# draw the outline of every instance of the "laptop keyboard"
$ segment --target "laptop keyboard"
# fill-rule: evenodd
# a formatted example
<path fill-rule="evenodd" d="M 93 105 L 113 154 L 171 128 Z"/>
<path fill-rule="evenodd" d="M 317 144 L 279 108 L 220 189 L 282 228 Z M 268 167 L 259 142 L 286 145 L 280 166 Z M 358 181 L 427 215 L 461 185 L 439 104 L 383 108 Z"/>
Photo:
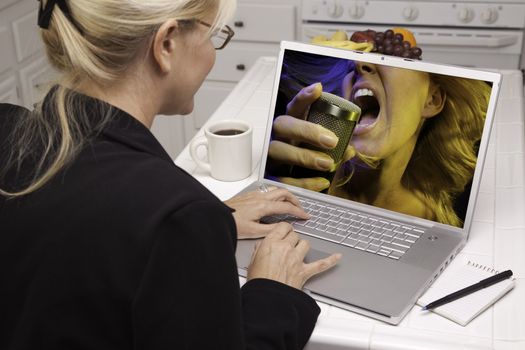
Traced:
<path fill-rule="evenodd" d="M 298 198 L 305 211 L 311 215 L 310 220 L 299 220 L 295 217 L 285 215 L 266 217 L 263 221 L 267 223 L 273 222 L 286 221 L 301 227 L 301 233 L 360 250 L 397 260 L 401 258 L 423 234 L 424 230 L 405 224 L 367 215 L 310 199 L 299 197 Z"/>

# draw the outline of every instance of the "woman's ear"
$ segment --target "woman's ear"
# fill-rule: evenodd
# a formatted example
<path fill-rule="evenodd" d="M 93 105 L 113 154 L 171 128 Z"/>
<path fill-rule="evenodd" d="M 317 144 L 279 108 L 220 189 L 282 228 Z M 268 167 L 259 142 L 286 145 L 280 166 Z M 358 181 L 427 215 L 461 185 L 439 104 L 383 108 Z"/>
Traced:
<path fill-rule="evenodd" d="M 161 73 L 165 74 L 170 72 L 173 67 L 173 56 L 175 52 L 176 41 L 175 38 L 178 27 L 178 21 L 171 19 L 162 24 L 155 34 L 151 47 L 154 60 L 154 62 L 158 67 Z"/>
<path fill-rule="evenodd" d="M 428 93 L 422 113 L 422 118 L 429 118 L 433 117 L 441 112 L 443 108 L 446 101 L 446 94 L 443 88 L 439 85 L 435 83 L 431 82 L 430 84 Z"/>

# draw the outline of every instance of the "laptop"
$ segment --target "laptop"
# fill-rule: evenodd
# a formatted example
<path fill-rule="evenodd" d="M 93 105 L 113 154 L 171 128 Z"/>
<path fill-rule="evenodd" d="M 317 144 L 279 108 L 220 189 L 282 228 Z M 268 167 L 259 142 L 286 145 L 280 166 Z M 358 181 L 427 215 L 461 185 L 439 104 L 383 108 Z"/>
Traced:
<path fill-rule="evenodd" d="M 276 68 L 272 96 L 258 181 L 243 191 L 262 189 L 272 186 L 286 188 L 295 195 L 312 218 L 306 221 L 291 217 L 270 217 L 268 221 L 284 220 L 290 222 L 302 238 L 309 241 L 311 249 L 306 258 L 307 263 L 338 252 L 344 255 L 336 267 L 312 278 L 303 288 L 316 300 L 395 325 L 399 323 L 415 303 L 466 243 L 469 234 L 502 76 L 498 73 L 404 58 L 294 42 L 282 42 Z M 321 81 L 323 91 L 344 98 L 360 108 L 360 117 L 349 143 L 350 152 L 337 164 L 337 170 L 326 176 L 331 179 L 328 188 L 321 188 L 318 178 L 298 172 L 293 169 L 313 167 L 299 162 L 295 152 L 322 152 L 322 148 L 309 147 L 315 142 L 304 138 L 294 139 L 308 121 L 308 107 L 303 114 L 293 107 L 294 98 L 301 89 Z M 239 240 L 236 255 L 240 275 L 245 277 L 256 240 Z M 292 111 L 296 114 L 283 121 L 292 123 L 276 123 L 277 118 Z"/>

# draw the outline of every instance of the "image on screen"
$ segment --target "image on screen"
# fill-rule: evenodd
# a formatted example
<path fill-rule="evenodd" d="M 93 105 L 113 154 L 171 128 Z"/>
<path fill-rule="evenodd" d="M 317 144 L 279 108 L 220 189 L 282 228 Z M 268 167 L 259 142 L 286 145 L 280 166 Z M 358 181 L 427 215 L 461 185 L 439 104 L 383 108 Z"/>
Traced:
<path fill-rule="evenodd" d="M 285 50 L 265 171 L 265 178 L 318 192 L 457 227 L 463 227 L 474 172 L 491 90 L 491 83 L 483 81 L 301 52 Z"/>

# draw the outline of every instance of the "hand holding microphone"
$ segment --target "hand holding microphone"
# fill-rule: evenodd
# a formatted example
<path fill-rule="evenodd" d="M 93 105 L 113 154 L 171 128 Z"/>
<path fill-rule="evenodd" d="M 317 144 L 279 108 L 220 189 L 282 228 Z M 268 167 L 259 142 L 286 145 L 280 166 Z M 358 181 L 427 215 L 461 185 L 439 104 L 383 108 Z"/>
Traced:
<path fill-rule="evenodd" d="M 338 138 L 338 144 L 333 148 L 325 151 L 333 160 L 335 166 L 327 171 L 320 171 L 297 166 L 291 169 L 291 177 L 301 178 L 322 177 L 331 181 L 335 175 L 335 171 L 342 160 L 345 151 L 348 145 L 354 129 L 358 122 L 361 114 L 361 109 L 350 101 L 336 95 L 326 92 L 322 92 L 321 96 L 312 104 L 308 112 L 307 121 L 320 125 L 333 132 Z M 320 151 L 324 151 L 321 147 L 307 143 L 299 145 L 312 150 Z"/>
<path fill-rule="evenodd" d="M 298 93 L 288 105 L 287 114 L 275 119 L 272 131 L 274 138 L 270 145 L 269 153 L 270 161 L 288 165 L 288 172 L 279 174 L 278 181 L 317 191 L 321 191 L 327 189 L 334 175 L 338 164 L 347 160 L 354 156 L 353 148 L 348 145 L 352 132 L 360 117 L 360 109 L 350 102 L 338 96 L 321 91 L 323 87 L 318 83 L 305 88 Z"/>

